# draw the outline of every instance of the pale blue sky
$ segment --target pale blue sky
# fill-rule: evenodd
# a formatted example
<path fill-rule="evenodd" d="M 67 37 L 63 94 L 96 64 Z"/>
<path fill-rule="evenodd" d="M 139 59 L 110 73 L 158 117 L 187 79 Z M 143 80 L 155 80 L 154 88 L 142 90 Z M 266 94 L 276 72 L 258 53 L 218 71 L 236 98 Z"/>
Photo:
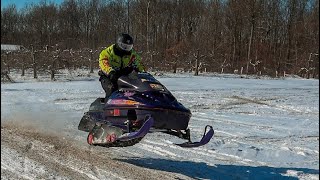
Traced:
<path fill-rule="evenodd" d="M 17 9 L 21 9 L 22 8 L 26 6 L 24 5 L 30 4 L 32 3 L 37 4 L 42 1 L 40 0 L 1 0 L 1 9 L 8 6 L 10 4 L 15 4 L 17 8 Z M 48 2 L 54 2 L 55 4 L 59 4 L 64 1 L 62 0 L 45 0 Z"/>

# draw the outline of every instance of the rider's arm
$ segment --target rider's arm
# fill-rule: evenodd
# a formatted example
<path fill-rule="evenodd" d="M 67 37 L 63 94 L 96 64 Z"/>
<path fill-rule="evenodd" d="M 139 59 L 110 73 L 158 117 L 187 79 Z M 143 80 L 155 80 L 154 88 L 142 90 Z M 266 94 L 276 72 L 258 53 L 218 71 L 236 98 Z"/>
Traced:
<path fill-rule="evenodd" d="M 111 71 L 115 71 L 114 70 L 110 64 L 111 55 L 110 48 L 106 48 L 108 49 L 104 49 L 100 54 L 99 59 L 99 66 L 103 73 L 105 73 L 107 76 Z"/>
<path fill-rule="evenodd" d="M 135 57 L 135 59 L 133 63 L 133 67 L 139 72 L 144 72 L 146 71 L 144 66 L 141 62 L 141 58 L 134 50 L 133 54 Z"/>

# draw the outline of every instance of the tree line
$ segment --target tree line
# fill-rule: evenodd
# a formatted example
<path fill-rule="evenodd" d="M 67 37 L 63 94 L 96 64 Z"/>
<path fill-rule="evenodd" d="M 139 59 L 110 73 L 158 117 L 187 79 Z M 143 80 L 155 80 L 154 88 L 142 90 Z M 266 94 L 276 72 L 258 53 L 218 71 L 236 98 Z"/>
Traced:
<path fill-rule="evenodd" d="M 177 70 L 190 71 L 198 70 L 210 72 L 257 74 L 274 76 L 278 73 L 295 74 L 307 77 L 319 78 L 319 0 L 65 0 L 60 4 L 44 0 L 37 4 L 30 4 L 19 10 L 13 4 L 1 9 L 1 42 L 7 44 L 17 44 L 25 46 L 30 51 L 31 47 L 40 51 L 50 52 L 48 58 L 54 59 L 54 54 L 61 51 L 79 52 L 86 48 L 95 52 L 93 59 L 97 61 L 99 52 L 103 48 L 115 42 L 117 35 L 121 32 L 131 33 L 135 40 L 135 49 L 142 54 L 143 62 L 150 70 L 177 71 Z M 71 64 L 79 61 L 65 60 Z M 77 57 L 73 59 L 81 59 L 81 54 Z M 47 61 L 45 55 L 42 64 Z M 97 62 L 92 66 L 98 66 Z M 82 63 L 87 65 L 91 63 Z"/>

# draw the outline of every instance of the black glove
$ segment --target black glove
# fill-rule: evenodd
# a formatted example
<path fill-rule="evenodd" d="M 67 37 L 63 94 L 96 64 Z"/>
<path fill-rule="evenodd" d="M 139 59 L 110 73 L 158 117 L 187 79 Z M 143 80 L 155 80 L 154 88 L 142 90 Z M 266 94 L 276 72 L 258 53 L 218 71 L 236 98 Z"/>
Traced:
<path fill-rule="evenodd" d="M 138 71 L 134 70 L 128 75 L 129 79 L 138 79 Z"/>
<path fill-rule="evenodd" d="M 105 79 L 107 79 L 107 75 L 101 70 L 100 71 L 99 69 L 98 74 L 100 77 L 99 78 L 100 83 L 101 82 Z"/>
<path fill-rule="evenodd" d="M 119 73 L 122 75 L 128 75 L 135 69 L 133 67 L 129 66 L 130 67 L 126 67 L 120 70 Z"/>
<path fill-rule="evenodd" d="M 106 76 L 106 74 L 102 72 L 104 71 L 100 70 L 98 72 L 99 77 L 100 76 Z"/>
<path fill-rule="evenodd" d="M 118 79 L 120 76 L 120 74 L 119 73 L 115 71 L 111 71 L 108 76 L 109 76 L 109 79 L 114 83 L 116 83 Z"/>

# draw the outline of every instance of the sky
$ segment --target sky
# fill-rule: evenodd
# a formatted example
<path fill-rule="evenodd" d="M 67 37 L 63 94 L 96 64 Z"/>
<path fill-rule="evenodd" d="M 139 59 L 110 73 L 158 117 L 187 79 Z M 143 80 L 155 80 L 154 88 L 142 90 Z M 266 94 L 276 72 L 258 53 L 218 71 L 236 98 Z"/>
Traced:
<path fill-rule="evenodd" d="M 7 7 L 8 5 L 15 4 L 18 10 L 19 9 L 20 9 L 26 6 L 27 5 L 33 4 L 31 3 L 37 4 L 43 0 L 1 0 L 1 9 Z M 46 0 L 49 2 L 56 2 L 54 3 L 59 4 L 64 1 L 62 0 Z"/>

